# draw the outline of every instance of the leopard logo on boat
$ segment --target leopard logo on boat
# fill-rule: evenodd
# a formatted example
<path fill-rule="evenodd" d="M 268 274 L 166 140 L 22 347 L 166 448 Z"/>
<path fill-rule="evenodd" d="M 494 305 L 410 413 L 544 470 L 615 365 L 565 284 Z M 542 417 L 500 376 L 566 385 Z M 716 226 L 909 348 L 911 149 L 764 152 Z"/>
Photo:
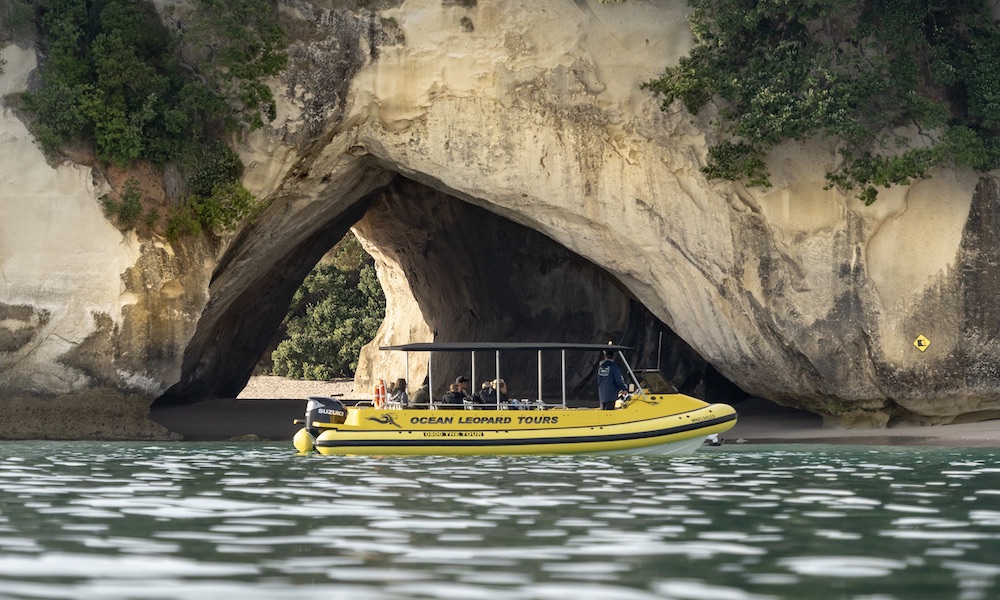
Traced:
<path fill-rule="evenodd" d="M 390 424 L 400 429 L 402 428 L 396 421 L 393 414 L 389 413 L 384 415 L 380 417 L 368 417 L 368 420 L 384 425 Z"/>

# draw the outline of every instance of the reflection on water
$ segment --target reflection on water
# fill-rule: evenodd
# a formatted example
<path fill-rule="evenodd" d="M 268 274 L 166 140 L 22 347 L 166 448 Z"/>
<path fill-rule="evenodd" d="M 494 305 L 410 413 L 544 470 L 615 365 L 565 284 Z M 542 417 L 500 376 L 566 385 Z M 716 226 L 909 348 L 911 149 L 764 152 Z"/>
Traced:
<path fill-rule="evenodd" d="M 936 598 L 987 599 L 999 596 L 997 556 L 1000 549 L 1000 477 L 994 451 L 847 447 L 721 447 L 687 457 L 384 457 L 295 457 L 285 445 L 0 442 L 0 596 L 7 598 L 332 598 L 565 599 L 570 598 L 755 600 L 773 598 Z"/>

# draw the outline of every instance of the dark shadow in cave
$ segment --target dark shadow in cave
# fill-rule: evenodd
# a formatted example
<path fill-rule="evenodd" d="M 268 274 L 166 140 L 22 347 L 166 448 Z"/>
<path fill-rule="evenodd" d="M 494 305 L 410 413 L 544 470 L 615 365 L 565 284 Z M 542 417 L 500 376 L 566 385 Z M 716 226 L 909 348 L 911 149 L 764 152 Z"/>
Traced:
<path fill-rule="evenodd" d="M 705 378 L 710 399 L 735 401 L 745 396 L 629 294 L 613 276 L 539 232 L 423 184 L 397 175 L 388 185 L 372 192 L 344 211 L 300 216 L 308 234 L 264 245 L 260 240 L 272 235 L 268 212 L 239 236 L 217 268 L 212 283 L 212 297 L 187 348 L 180 380 L 155 402 L 153 408 L 191 403 L 208 398 L 235 398 L 247 383 L 261 355 L 271 344 L 295 292 L 314 265 L 353 226 L 385 255 L 399 264 L 424 317 L 440 341 L 473 341 L 478 340 L 596 342 L 613 341 L 637 348 L 630 360 L 635 367 L 658 367 L 681 391 L 690 393 L 701 378 Z M 537 381 L 535 356 L 525 356 L 521 361 L 505 362 L 501 376 L 511 381 Z M 592 391 L 595 361 L 583 361 L 572 375 L 573 393 L 585 395 Z M 468 373 L 468 366 L 458 358 L 452 365 L 435 360 L 435 372 Z M 254 259 L 254 252 L 270 252 L 266 260 Z M 493 374 L 480 370 L 477 381 Z"/>
<path fill-rule="evenodd" d="M 378 249 L 385 259 L 398 265 L 425 320 L 438 342 L 465 342 L 469 341 L 619 343 L 637 348 L 629 359 L 633 367 L 658 368 L 683 391 L 691 392 L 703 377 L 709 394 L 741 397 L 745 395 L 710 369 L 704 360 L 643 306 L 611 274 L 534 229 L 423 184 L 399 176 L 372 201 L 371 207 L 354 229 Z M 470 355 L 441 352 L 433 356 L 435 395 L 439 398 L 457 375 L 470 376 L 475 383 L 496 377 L 495 355 L 479 352 L 473 374 Z M 538 358 L 533 352 L 502 355 L 500 374 L 519 397 L 535 396 L 538 388 Z M 568 396 L 596 402 L 596 356 L 567 356 Z M 561 397 L 559 356 L 543 357 L 543 397 Z M 364 390 L 375 377 L 393 381 L 404 374 L 360 372 L 357 381 Z M 423 379 L 424 371 L 406 373 L 414 384 Z M 391 343 L 427 341 L 396 338 Z"/>

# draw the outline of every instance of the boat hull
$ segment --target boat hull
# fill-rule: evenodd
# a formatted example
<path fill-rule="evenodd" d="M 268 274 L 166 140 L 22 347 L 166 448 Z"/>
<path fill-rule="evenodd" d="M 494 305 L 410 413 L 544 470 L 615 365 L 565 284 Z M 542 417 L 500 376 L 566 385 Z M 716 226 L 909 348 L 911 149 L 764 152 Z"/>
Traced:
<path fill-rule="evenodd" d="M 345 423 L 328 426 L 315 440 L 315 450 L 324 455 L 481 455 L 605 453 L 618 454 L 687 454 L 697 450 L 709 435 L 725 433 L 735 425 L 738 414 L 730 405 L 708 404 L 681 394 L 643 396 L 614 411 L 554 408 L 547 410 L 387 410 L 364 407 L 350 409 Z"/>

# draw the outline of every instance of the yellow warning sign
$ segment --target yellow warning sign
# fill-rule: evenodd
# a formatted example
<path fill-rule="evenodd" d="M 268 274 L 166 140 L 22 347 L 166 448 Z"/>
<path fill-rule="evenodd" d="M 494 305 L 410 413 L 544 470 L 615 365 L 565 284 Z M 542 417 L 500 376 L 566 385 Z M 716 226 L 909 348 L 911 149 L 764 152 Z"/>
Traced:
<path fill-rule="evenodd" d="M 919 335 L 913 343 L 916 348 L 922 352 L 926 351 L 931 341 L 923 335 Z"/>

